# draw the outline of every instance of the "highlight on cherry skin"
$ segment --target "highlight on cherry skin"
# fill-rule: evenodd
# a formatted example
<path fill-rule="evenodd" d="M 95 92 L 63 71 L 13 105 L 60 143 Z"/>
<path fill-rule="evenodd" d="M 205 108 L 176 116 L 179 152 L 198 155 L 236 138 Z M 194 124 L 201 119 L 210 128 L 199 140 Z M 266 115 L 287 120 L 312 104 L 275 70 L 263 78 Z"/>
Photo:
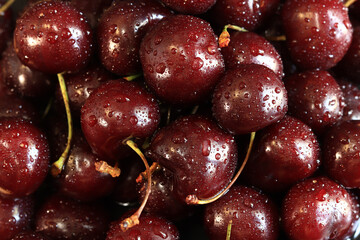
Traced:
<path fill-rule="evenodd" d="M 0 0 L 0 240 L 261 240 L 360 240 L 360 77 L 360 0 L 125 0 Z"/>

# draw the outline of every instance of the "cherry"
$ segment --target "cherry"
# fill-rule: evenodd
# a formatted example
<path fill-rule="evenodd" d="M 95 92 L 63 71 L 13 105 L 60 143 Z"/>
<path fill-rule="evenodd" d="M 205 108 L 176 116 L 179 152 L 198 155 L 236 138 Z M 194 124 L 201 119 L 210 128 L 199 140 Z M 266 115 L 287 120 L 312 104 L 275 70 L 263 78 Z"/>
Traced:
<path fill-rule="evenodd" d="M 13 14 L 12 15 L 12 10 L 9 8 L 8 7 L 5 11 L 1 11 L 0 14 L 0 54 L 6 47 L 7 41 L 10 39 L 12 30 L 12 21 L 11 21 Z M 0 3 L 0 7 L 3 7 L 4 5 L 5 0 L 2 0 Z"/>
<path fill-rule="evenodd" d="M 25 231 L 27 232 L 23 232 L 17 235 L 10 240 L 49 240 L 48 238 L 38 233 L 30 231 Z"/>
<path fill-rule="evenodd" d="M 142 216 L 140 219 L 140 223 L 127 231 L 123 232 L 120 228 L 120 224 L 121 220 L 111 223 L 110 228 L 107 234 L 106 240 L 130 240 L 141 239 L 148 240 L 146 239 L 157 240 L 179 240 L 180 238 L 179 233 L 175 225 L 168 221 L 164 219 L 154 216 Z"/>
<path fill-rule="evenodd" d="M 343 116 L 341 119 L 342 121 L 353 120 L 360 120 L 360 89 L 354 84 L 350 82 L 343 79 L 337 81 L 344 95 L 344 99 L 345 105 L 343 112 Z"/>
<path fill-rule="evenodd" d="M 106 160 L 117 160 L 122 159 L 127 156 L 128 147 L 124 145 L 123 141 L 130 137 L 144 139 L 151 136 L 156 129 L 160 119 L 159 108 L 157 103 L 152 94 L 149 93 L 139 85 L 133 82 L 127 82 L 123 80 L 116 80 L 105 83 L 94 91 L 86 101 L 81 111 L 81 124 L 84 135 L 89 144 L 95 153 Z"/>
<path fill-rule="evenodd" d="M 147 1 L 134 0 L 129 1 L 118 1 L 105 11 L 100 20 L 97 31 L 97 35 L 100 48 L 100 57 L 103 64 L 108 70 L 119 75 L 129 75 L 139 73 L 141 70 L 141 66 L 139 56 L 139 50 L 141 41 L 147 31 L 165 17 L 170 15 L 170 11 L 155 1 L 145 0 Z"/>
<path fill-rule="evenodd" d="M 358 148 L 360 141 L 359 131 L 360 131 L 360 121 L 350 121 L 348 122 L 343 122 L 329 129 L 326 133 L 323 144 L 323 156 L 324 166 L 329 176 L 343 185 L 348 188 L 358 188 L 360 185 L 360 176 L 357 174 L 360 168 L 360 163 L 358 159 L 360 152 Z"/>
<path fill-rule="evenodd" d="M 283 83 L 272 70 L 260 65 L 251 64 L 247 65 L 241 65 L 234 69 L 228 70 L 217 85 L 213 94 L 212 105 L 213 103 L 213 115 L 218 121 L 220 125 L 229 131 L 234 134 L 243 134 L 253 132 L 265 127 L 283 118 L 287 110 L 287 93 Z"/>
<path fill-rule="evenodd" d="M 263 24 L 266 19 L 272 14 L 274 13 L 279 4 L 280 0 L 264 0 L 260 2 L 256 1 L 248 0 L 217 0 L 216 3 L 210 11 L 212 19 L 217 25 L 221 27 L 227 24 L 231 24 L 239 26 L 244 28 L 250 31 L 254 30 Z"/>
<path fill-rule="evenodd" d="M 320 148 L 315 135 L 312 131 L 310 127 L 298 120 L 289 116 L 285 116 L 282 120 L 266 128 L 260 132 L 260 135 L 255 143 L 255 150 L 250 157 L 242 175 L 247 182 L 269 192 L 279 192 L 285 190 L 298 181 L 310 176 L 316 171 L 320 164 Z"/>
<path fill-rule="evenodd" d="M 196 115 L 192 115 L 179 119 L 158 131 L 151 142 L 148 154 L 150 158 L 169 170 L 174 174 L 174 192 L 180 200 L 185 201 L 188 195 L 195 195 L 200 199 L 205 199 L 213 196 L 225 188 L 230 181 L 234 173 L 237 162 L 237 148 L 233 136 L 220 129 L 214 122 L 204 117 Z"/>
<path fill-rule="evenodd" d="M 82 13 L 77 10 L 67 2 L 55 1 L 40 1 L 29 6 L 25 11 L 21 17 L 17 19 L 16 26 L 14 33 L 14 44 L 15 50 L 18 56 L 23 63 L 33 69 L 44 72 L 51 73 L 60 73 L 66 71 L 76 71 L 86 66 L 89 61 L 92 50 L 92 32 L 88 23 Z"/>
<path fill-rule="evenodd" d="M 285 86 L 288 91 L 289 105 L 289 114 L 301 120 L 312 128 L 316 132 L 322 132 L 326 126 L 332 125 L 339 121 L 343 115 L 344 103 L 343 94 L 338 84 L 332 76 L 328 72 L 319 70 L 309 71 L 296 74 L 285 79 Z"/>
<path fill-rule="evenodd" d="M 313 69 L 318 68 L 326 70 L 336 65 L 344 56 L 350 45 L 352 38 L 353 29 L 348 15 L 348 11 L 341 0 L 320 0 L 316 1 L 310 0 L 291 0 L 286 1 L 282 9 L 282 17 L 288 45 L 290 51 L 293 59 L 297 65 L 304 69 Z"/>
<path fill-rule="evenodd" d="M 241 64 L 250 64 L 252 63 L 262 65 L 272 70 L 278 77 L 280 80 L 283 76 L 283 67 L 281 58 L 279 54 L 276 50 L 271 43 L 261 36 L 251 32 L 235 32 L 231 34 L 231 40 L 228 46 L 221 49 L 225 62 L 227 68 L 233 68 Z"/>
<path fill-rule="evenodd" d="M 196 1 L 172 0 L 161 0 L 166 6 L 181 13 L 186 14 L 193 14 L 191 15 L 201 14 L 206 12 L 215 4 L 216 0 L 206 0 Z"/>
<path fill-rule="evenodd" d="M 166 18 L 160 22 L 146 34 L 142 41 L 140 49 L 140 58 L 146 82 L 157 95 L 161 99 L 175 105 L 186 105 L 198 103 L 206 98 L 211 92 L 224 70 L 224 62 L 221 54 L 218 48 L 216 38 L 210 24 L 198 18 L 187 15 L 179 15 Z"/>
<path fill-rule="evenodd" d="M 0 162 L 0 194 L 15 197 L 20 197 L 28 195 L 34 192 L 44 180 L 47 174 L 49 167 L 49 162 L 50 158 L 49 147 L 46 137 L 39 129 L 32 124 L 26 121 L 14 119 L 0 119 L 0 151 L 1 155 Z"/>
<path fill-rule="evenodd" d="M 344 239 L 348 235 L 348 231 L 352 227 L 352 223 L 358 218 L 359 212 L 359 208 L 358 204 L 354 204 L 354 200 L 348 192 L 340 185 L 325 177 L 319 177 L 308 179 L 293 186 L 286 195 L 282 207 L 282 217 L 284 229 L 290 239 Z"/>
<path fill-rule="evenodd" d="M 53 239 L 61 239 L 74 240 L 87 239 L 100 240 L 104 239 L 109 223 L 109 218 L 105 210 L 99 204 L 91 203 L 87 204 L 78 202 L 59 195 L 54 195 L 45 201 L 39 210 L 36 214 L 36 219 L 35 223 L 36 227 L 36 231 L 41 233 Z"/>
<path fill-rule="evenodd" d="M 1 96 L 0 97 L 0 118 L 21 118 L 25 120 L 30 121 L 34 123 L 38 123 L 39 121 L 39 114 L 35 108 L 34 105 L 24 99 L 22 99 L 16 96 L 3 95 Z"/>
<path fill-rule="evenodd" d="M 204 217 L 205 226 L 208 232 L 210 239 L 225 239 L 229 222 L 232 221 L 231 235 L 231 239 L 244 239 L 255 240 L 259 239 L 270 240 L 268 239 L 276 240 L 279 233 L 279 218 L 277 210 L 275 206 L 267 196 L 251 188 L 239 185 L 237 186 L 233 186 L 227 194 L 217 201 L 206 206 Z"/>
<path fill-rule="evenodd" d="M 18 198 L 4 198 L 0 196 L 0 235 L 2 240 L 9 240 L 16 235 L 21 232 L 30 228 L 31 221 L 33 216 L 34 208 L 34 200 L 32 197 Z"/>
<path fill-rule="evenodd" d="M 22 64 L 22 63 L 17 56 L 14 49 L 13 44 L 9 44 L 4 52 L 2 56 L 1 64 L 2 68 L 1 69 L 2 79 L 6 84 L 9 88 L 13 89 L 18 95 L 28 97 L 38 98 L 47 97 L 53 88 L 53 83 L 54 81 L 52 76 L 43 73 L 32 69 Z"/>
<path fill-rule="evenodd" d="M 84 201 L 90 201 L 109 195 L 115 187 L 115 179 L 110 176 L 109 174 L 96 171 L 95 162 L 100 161 L 92 152 L 90 147 L 84 138 L 81 134 L 75 134 L 75 139 L 69 154 L 69 156 L 64 169 L 58 180 L 61 192 L 66 195 Z"/>

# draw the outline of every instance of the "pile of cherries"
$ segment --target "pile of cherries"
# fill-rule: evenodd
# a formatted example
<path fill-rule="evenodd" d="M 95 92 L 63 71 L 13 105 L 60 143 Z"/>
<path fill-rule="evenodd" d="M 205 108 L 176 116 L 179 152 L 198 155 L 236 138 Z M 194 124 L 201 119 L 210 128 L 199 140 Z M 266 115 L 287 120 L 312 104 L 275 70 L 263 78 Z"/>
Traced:
<path fill-rule="evenodd" d="M 360 1 L 324 0 L 83 0 L 37 0 L 19 1 L 10 7 L 14 0 L 0 1 L 0 240 L 155 240 L 198 239 L 221 240 L 332 239 L 336 240 L 357 239 L 360 220 L 359 190 L 360 186 L 360 88 Z"/>

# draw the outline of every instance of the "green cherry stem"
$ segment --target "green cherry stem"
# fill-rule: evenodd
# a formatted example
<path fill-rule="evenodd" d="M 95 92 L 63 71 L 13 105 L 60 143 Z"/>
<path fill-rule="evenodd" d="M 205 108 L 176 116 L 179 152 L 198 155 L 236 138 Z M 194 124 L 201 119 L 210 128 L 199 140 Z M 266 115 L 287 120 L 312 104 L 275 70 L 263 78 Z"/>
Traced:
<path fill-rule="evenodd" d="M 16 0 L 8 0 L 2 7 L 1 5 L 0 12 L 0 13 L 4 13 L 15 1 Z"/>

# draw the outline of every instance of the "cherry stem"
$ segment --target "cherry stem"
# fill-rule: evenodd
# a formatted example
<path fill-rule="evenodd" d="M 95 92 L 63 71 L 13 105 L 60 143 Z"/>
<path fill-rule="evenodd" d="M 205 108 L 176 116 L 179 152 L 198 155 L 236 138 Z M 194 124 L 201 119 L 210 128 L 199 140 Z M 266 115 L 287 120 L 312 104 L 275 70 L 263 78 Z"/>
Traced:
<path fill-rule="evenodd" d="M 199 108 L 199 105 L 196 105 L 193 109 L 191 113 L 192 115 L 196 114 Z"/>
<path fill-rule="evenodd" d="M 150 167 L 150 171 L 152 175 L 155 171 L 157 171 L 161 169 L 161 166 L 156 162 L 154 162 Z M 147 178 L 147 172 L 145 171 L 143 172 L 141 172 L 137 178 L 136 181 L 138 183 L 142 182 L 145 179 L 143 178 Z"/>
<path fill-rule="evenodd" d="M 65 81 L 61 72 L 57 74 L 61 91 L 66 111 L 67 116 L 68 128 L 68 133 L 67 144 L 65 149 L 60 157 L 57 161 L 53 163 L 51 170 L 51 174 L 55 177 L 59 175 L 60 174 L 62 170 L 68 155 L 71 147 L 72 135 L 73 135 L 72 122 L 71 112 L 69 104 L 69 99 L 66 87 Z"/>
<path fill-rule="evenodd" d="M 241 32 L 249 32 L 246 29 L 235 25 L 227 24 L 229 25 L 225 25 L 223 30 L 219 37 L 219 46 L 220 48 L 227 47 L 229 45 L 230 41 L 230 35 L 228 31 L 227 30 L 228 28 Z"/>
<path fill-rule="evenodd" d="M 252 132 L 250 138 L 250 140 L 246 156 L 240 168 L 235 176 L 232 180 L 227 187 L 214 196 L 211 197 L 206 199 L 200 199 L 195 195 L 188 195 L 185 200 L 187 204 L 192 205 L 202 205 L 211 203 L 217 200 L 228 192 L 228 191 L 236 181 L 240 175 L 244 168 L 249 158 L 254 141 L 256 132 Z"/>
<path fill-rule="evenodd" d="M 125 144 L 127 145 L 135 151 L 139 156 L 142 160 L 146 168 L 146 173 L 148 182 L 147 185 L 145 197 L 142 203 L 137 211 L 131 216 L 122 221 L 120 224 L 121 229 L 123 232 L 134 226 L 139 224 L 139 219 L 142 212 L 145 206 L 151 192 L 151 184 L 152 182 L 151 177 L 151 173 L 150 168 L 146 159 L 144 155 L 134 142 L 130 139 L 126 139 L 128 140 L 125 140 Z"/>
<path fill-rule="evenodd" d="M 110 175 L 114 178 L 120 176 L 121 172 L 120 168 L 118 168 L 118 163 L 116 163 L 114 167 L 110 166 L 107 162 L 103 161 L 98 161 L 100 162 L 95 162 L 95 167 L 97 171 L 102 173 L 106 173 Z"/>
<path fill-rule="evenodd" d="M 167 126 L 170 122 L 171 114 L 171 109 L 172 108 L 168 107 L 167 115 L 167 119 L 166 124 Z"/>
<path fill-rule="evenodd" d="M 125 79 L 127 81 L 132 81 L 137 78 L 143 75 L 141 74 L 143 73 L 138 73 L 140 74 L 136 74 L 124 77 L 122 78 Z"/>
<path fill-rule="evenodd" d="M 47 116 L 52 106 L 52 104 L 54 99 L 55 98 L 51 97 L 47 104 L 42 116 L 42 119 L 45 119 Z"/>
<path fill-rule="evenodd" d="M 349 7 L 358 0 L 349 0 L 343 5 L 348 8 Z"/>
<path fill-rule="evenodd" d="M 16 0 L 8 0 L 0 9 L 0 13 L 4 13 L 15 1 Z"/>
<path fill-rule="evenodd" d="M 286 41 L 286 37 L 285 35 L 281 35 L 279 36 L 266 36 L 266 39 L 270 41 Z"/>
<path fill-rule="evenodd" d="M 227 231 L 226 240 L 230 240 L 231 235 L 232 221 L 233 220 L 230 220 L 227 227 Z"/>

